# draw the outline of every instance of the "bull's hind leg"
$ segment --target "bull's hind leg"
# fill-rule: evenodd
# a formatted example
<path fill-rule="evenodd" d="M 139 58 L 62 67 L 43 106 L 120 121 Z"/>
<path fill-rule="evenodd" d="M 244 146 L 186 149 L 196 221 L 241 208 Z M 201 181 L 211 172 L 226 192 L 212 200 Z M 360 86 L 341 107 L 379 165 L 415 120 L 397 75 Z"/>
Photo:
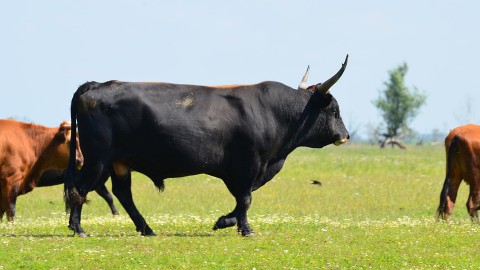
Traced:
<path fill-rule="evenodd" d="M 134 203 L 131 190 L 131 173 L 130 169 L 120 164 L 114 164 L 113 169 L 111 169 L 112 189 L 113 194 L 115 195 L 131 218 L 135 225 L 138 232 L 145 236 L 154 236 L 156 235 L 148 225 L 143 217 L 139 212 Z"/>
<path fill-rule="evenodd" d="M 118 215 L 118 211 L 115 206 L 113 202 L 113 198 L 111 194 L 106 187 L 104 183 L 103 185 L 99 185 L 95 190 L 97 193 L 99 195 L 106 201 L 110 208 L 113 215 Z"/>
<path fill-rule="evenodd" d="M 82 168 L 79 174 L 79 178 L 74 180 L 75 182 L 75 188 L 67 190 L 67 195 L 66 193 L 67 201 L 67 206 L 71 209 L 68 228 L 74 231 L 74 234 L 81 236 L 85 236 L 85 233 L 81 226 L 81 216 L 82 206 L 86 201 L 86 197 L 89 191 L 94 188 L 87 183 L 96 183 L 104 167 L 102 163 L 98 162 L 86 162 Z"/>
<path fill-rule="evenodd" d="M 74 231 L 74 235 L 76 234 L 81 237 L 85 237 L 86 235 L 80 224 L 81 222 L 81 215 L 83 204 L 77 204 L 71 208 L 68 228 L 73 231 Z"/>

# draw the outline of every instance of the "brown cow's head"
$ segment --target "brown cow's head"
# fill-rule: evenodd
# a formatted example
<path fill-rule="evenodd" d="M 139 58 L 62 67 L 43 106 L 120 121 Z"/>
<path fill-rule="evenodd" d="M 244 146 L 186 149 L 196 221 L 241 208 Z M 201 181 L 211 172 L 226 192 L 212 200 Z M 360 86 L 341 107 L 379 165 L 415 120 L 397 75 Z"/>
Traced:
<path fill-rule="evenodd" d="M 68 165 L 69 158 L 70 152 L 70 133 L 72 132 L 71 127 L 71 123 L 64 121 L 60 125 L 52 141 L 48 155 L 52 162 L 51 166 L 58 169 L 66 169 Z M 78 137 L 77 135 L 76 160 L 76 165 L 79 170 L 83 165 L 83 157 L 78 141 Z"/>

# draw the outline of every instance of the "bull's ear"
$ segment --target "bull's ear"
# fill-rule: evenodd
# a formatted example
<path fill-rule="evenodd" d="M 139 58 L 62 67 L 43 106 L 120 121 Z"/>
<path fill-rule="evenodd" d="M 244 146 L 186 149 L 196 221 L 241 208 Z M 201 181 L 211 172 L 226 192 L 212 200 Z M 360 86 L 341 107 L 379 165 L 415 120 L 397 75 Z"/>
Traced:
<path fill-rule="evenodd" d="M 67 142 L 70 138 L 71 129 L 71 125 L 69 122 L 65 121 L 60 124 L 58 135 L 61 139 L 63 142 Z"/>

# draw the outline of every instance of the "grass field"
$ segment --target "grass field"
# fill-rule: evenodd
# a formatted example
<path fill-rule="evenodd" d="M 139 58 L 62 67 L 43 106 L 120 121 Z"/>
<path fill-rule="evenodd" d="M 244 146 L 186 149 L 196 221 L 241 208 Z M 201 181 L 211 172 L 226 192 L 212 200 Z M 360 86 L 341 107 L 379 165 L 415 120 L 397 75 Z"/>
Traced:
<path fill-rule="evenodd" d="M 412 147 L 407 151 L 384 149 L 362 145 L 347 145 L 340 147 L 327 147 L 323 149 L 299 149 L 290 156 L 283 170 L 270 183 L 253 193 L 253 202 L 249 212 L 250 224 L 258 236 L 249 238 L 240 237 L 234 227 L 212 232 L 212 226 L 218 217 L 231 211 L 234 206 L 234 200 L 220 180 L 206 175 L 166 180 L 166 192 L 158 193 L 150 181 L 140 174 L 134 174 L 133 193 L 137 206 L 158 237 L 141 237 L 135 231 L 133 224 L 116 200 L 121 216 L 113 217 L 100 197 L 93 193 L 89 195 L 91 203 L 84 207 L 83 227 L 90 236 L 85 238 L 73 237 L 67 228 L 68 216 L 63 212 L 62 187 L 37 188 L 32 193 L 19 197 L 15 225 L 7 224 L 4 220 L 0 227 L 0 269 L 286 269 L 351 269 L 436 269 L 454 268 L 467 269 L 480 267 L 480 259 L 476 258 L 477 239 L 480 227 L 471 223 L 464 207 L 467 196 L 467 186 L 461 185 L 458 202 L 450 223 L 436 222 L 434 216 L 444 178 L 445 164 L 443 146 Z M 309 184 L 312 179 L 321 181 L 322 186 Z"/>

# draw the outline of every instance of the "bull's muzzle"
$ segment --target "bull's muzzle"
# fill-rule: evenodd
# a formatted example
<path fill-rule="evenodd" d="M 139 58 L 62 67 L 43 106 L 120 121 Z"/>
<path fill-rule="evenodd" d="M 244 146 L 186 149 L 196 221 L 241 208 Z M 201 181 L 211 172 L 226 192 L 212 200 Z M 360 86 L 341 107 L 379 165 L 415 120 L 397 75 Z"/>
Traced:
<path fill-rule="evenodd" d="M 348 142 L 349 139 L 347 138 L 343 138 L 339 140 L 338 140 L 334 143 L 337 147 L 338 146 L 347 142 Z"/>

